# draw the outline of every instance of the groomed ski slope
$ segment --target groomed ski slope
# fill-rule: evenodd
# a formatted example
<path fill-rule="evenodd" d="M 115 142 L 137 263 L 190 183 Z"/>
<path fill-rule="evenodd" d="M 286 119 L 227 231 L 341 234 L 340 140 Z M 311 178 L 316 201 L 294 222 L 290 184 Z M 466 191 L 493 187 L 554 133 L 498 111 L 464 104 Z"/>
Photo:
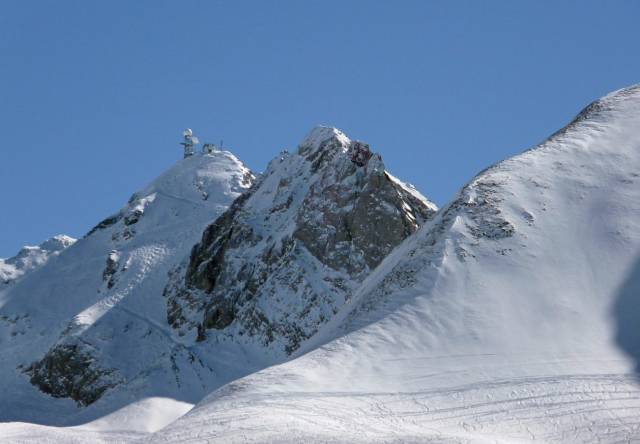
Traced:
<path fill-rule="evenodd" d="M 640 87 L 636 86 L 609 95 L 584 110 L 575 121 L 536 148 L 491 167 L 473 179 L 439 215 L 401 245 L 369 277 L 344 311 L 306 345 L 307 355 L 232 382 L 211 394 L 183 417 L 144 441 L 149 443 L 208 442 L 416 442 L 567 443 L 640 441 L 640 387 L 637 380 L 640 271 Z"/>

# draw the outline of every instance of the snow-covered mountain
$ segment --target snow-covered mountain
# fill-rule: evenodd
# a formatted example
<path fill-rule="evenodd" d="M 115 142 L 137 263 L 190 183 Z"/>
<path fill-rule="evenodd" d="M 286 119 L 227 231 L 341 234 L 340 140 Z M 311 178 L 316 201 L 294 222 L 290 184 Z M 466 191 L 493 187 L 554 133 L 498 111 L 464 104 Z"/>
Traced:
<path fill-rule="evenodd" d="M 185 158 L 141 191 L 134 194 L 123 209 L 99 223 L 84 238 L 7 292 L 0 293 L 0 313 L 18 317 L 19 322 L 0 326 L 0 355 L 6 363 L 0 372 L 0 421 L 22 421 L 51 426 L 82 426 L 65 430 L 32 425 L 28 432 L 83 440 L 112 439 L 155 430 L 182 414 L 211 391 L 232 380 L 283 361 L 336 314 L 377 264 L 397 245 L 435 215 L 436 206 L 410 186 L 386 172 L 381 157 L 362 142 L 352 141 L 335 128 L 318 127 L 311 131 L 294 153 L 281 152 L 257 179 L 230 153 L 217 151 Z M 0 431 L 23 433 L 22 427 L 13 425 Z"/>
<path fill-rule="evenodd" d="M 440 211 L 413 188 L 387 173 L 380 157 L 333 128 L 315 128 L 293 153 L 282 152 L 257 179 L 230 153 L 217 152 L 185 158 L 133 198 L 121 211 L 97 225 L 87 236 L 0 290 L 0 417 L 0 435 L 5 441 L 108 442 L 500 442 L 636 442 L 640 437 L 640 85 L 607 95 L 584 109 L 574 121 L 535 148 L 490 167 L 474 178 Z"/>
<path fill-rule="evenodd" d="M 198 366 L 188 366 L 194 376 L 178 388 L 173 368 L 194 358 L 186 347 L 173 339 L 167 320 L 166 301 L 162 294 L 170 270 L 185 259 L 207 225 L 226 210 L 233 200 L 250 187 L 254 175 L 230 152 L 217 151 L 210 154 L 198 154 L 180 161 L 143 189 L 133 195 L 121 210 L 101 222 L 84 237 L 0 293 L 0 409 L 0 421 L 15 420 L 57 425 L 79 423 L 102 416 L 140 399 L 151 397 L 171 398 L 179 411 L 201 397 L 203 388 L 198 381 Z M 111 388 L 126 383 L 128 388 L 95 408 L 86 408 Z"/>
<path fill-rule="evenodd" d="M 57 256 L 60 252 L 73 244 L 77 240 L 65 235 L 58 235 L 49 239 L 37 246 L 24 246 L 17 255 L 8 259 L 0 259 L 0 288 L 4 285 L 12 283 L 21 277 L 38 268 L 45 264 L 51 257 Z"/>
<path fill-rule="evenodd" d="M 149 438 L 147 442 L 533 442 L 635 442 L 640 440 L 640 389 L 637 372 L 640 353 L 640 85 L 615 92 L 591 104 L 568 125 L 535 148 L 483 171 L 463 188 L 438 215 L 396 249 L 368 277 L 339 313 L 298 350 L 299 358 L 232 382 L 211 394 L 184 417 Z"/>

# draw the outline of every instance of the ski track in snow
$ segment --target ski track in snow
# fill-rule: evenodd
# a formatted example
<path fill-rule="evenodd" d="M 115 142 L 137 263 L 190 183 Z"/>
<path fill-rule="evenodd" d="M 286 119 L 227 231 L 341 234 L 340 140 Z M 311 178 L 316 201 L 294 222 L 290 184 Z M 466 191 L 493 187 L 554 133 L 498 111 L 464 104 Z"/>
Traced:
<path fill-rule="evenodd" d="M 226 399 L 218 399 L 214 409 L 196 410 L 187 415 L 188 423 L 178 424 L 167 433 L 159 433 L 147 440 L 143 434 L 88 430 L 82 427 L 57 428 L 17 423 L 2 426 L 3 442 L 14 443 L 39 442 L 74 443 L 96 442 L 113 443 L 149 442 L 160 443 L 310 442 L 431 442 L 458 443 L 581 442 L 586 443 L 609 442 L 635 442 L 640 439 L 640 392 L 634 379 L 625 375 L 584 374 L 495 380 L 435 390 L 404 392 L 292 392 Z"/>
<path fill-rule="evenodd" d="M 179 421 L 170 433 L 158 434 L 147 442 L 187 443 L 196 442 L 299 442 L 313 440 L 324 442 L 455 442 L 628 442 L 639 439 L 640 393 L 634 380 L 626 376 L 597 374 L 523 378 L 492 381 L 431 391 L 374 393 L 353 392 L 335 393 L 294 392 L 233 400 L 227 403 L 224 398 L 217 401 L 215 409 L 206 409 L 200 416 L 196 410 L 188 416 L 189 422 L 183 425 Z"/>

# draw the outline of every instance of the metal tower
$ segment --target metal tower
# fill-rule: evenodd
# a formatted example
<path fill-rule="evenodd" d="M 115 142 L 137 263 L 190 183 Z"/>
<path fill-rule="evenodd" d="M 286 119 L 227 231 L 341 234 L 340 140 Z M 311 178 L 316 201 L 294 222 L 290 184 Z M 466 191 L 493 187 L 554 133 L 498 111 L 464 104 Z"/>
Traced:
<path fill-rule="evenodd" d="M 180 144 L 184 146 L 184 158 L 192 156 L 195 152 L 194 146 L 200 143 L 199 142 L 198 138 L 193 135 L 193 131 L 188 128 L 183 131 L 183 140 Z"/>

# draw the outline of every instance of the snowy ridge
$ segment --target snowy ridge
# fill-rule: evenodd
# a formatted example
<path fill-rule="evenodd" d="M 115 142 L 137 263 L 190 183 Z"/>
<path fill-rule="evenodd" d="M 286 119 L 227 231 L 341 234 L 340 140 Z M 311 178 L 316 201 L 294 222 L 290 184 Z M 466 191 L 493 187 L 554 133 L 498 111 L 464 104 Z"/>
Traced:
<path fill-rule="evenodd" d="M 434 212 L 438 210 L 437 206 L 418 191 L 413 184 L 403 182 L 399 179 L 391 174 L 387 171 L 388 178 L 408 193 L 409 193 L 415 198 L 421 201 L 427 207 L 433 210 Z"/>
<path fill-rule="evenodd" d="M 479 174 L 439 213 L 384 260 L 365 281 L 347 306 L 300 350 L 298 358 L 234 382 L 211 394 L 188 414 L 148 440 L 155 442 L 189 442 L 194 439 L 210 442 L 502 442 L 630 442 L 640 439 L 640 389 L 635 371 L 640 361 L 638 326 L 640 311 L 637 295 L 640 284 L 640 87 L 636 86 L 613 93 L 586 108 L 574 121 L 536 148 L 498 164 Z"/>
<path fill-rule="evenodd" d="M 319 125 L 312 129 L 299 144 L 300 151 L 305 152 L 315 152 L 322 148 L 324 144 L 332 139 L 336 139 L 337 143 L 336 148 L 346 153 L 351 140 L 341 131 L 338 128 Z"/>
<path fill-rule="evenodd" d="M 17 255 L 8 259 L 0 259 L 0 285 L 11 283 L 28 273 L 42 266 L 51 258 L 57 256 L 60 252 L 73 244 L 77 240 L 65 235 L 57 235 L 37 246 L 24 246 Z"/>

